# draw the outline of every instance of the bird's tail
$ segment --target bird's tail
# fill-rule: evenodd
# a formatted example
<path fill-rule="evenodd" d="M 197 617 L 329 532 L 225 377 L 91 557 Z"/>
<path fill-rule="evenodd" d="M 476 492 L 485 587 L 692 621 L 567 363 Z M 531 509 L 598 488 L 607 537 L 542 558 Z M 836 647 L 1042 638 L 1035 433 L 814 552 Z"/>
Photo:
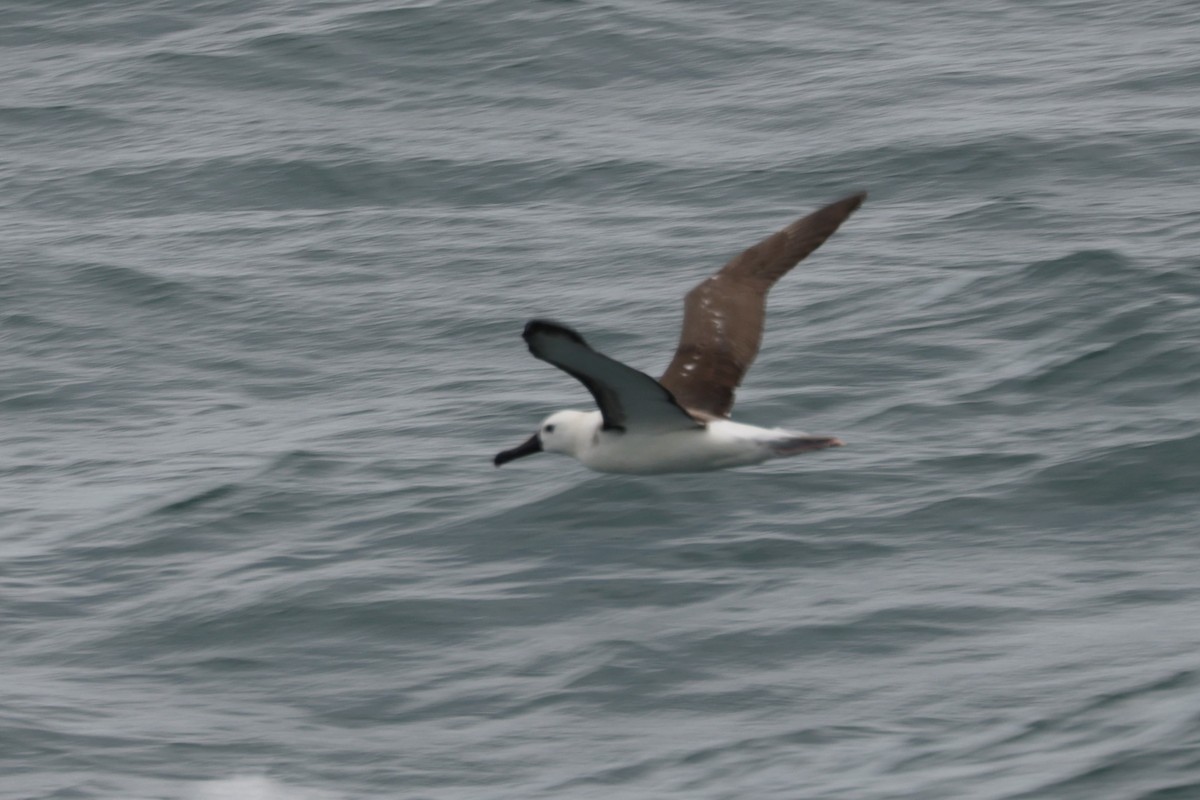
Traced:
<path fill-rule="evenodd" d="M 830 448 L 843 446 L 844 442 L 840 438 L 829 436 L 818 436 L 803 434 L 794 434 L 772 441 L 770 445 L 772 452 L 778 457 L 784 457 L 798 455 L 802 453 Z"/>

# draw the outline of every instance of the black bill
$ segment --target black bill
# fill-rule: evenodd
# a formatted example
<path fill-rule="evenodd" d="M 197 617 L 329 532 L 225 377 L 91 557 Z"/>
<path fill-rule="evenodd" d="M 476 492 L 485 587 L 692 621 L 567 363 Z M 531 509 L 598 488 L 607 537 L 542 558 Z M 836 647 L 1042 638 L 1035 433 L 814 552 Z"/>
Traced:
<path fill-rule="evenodd" d="M 518 446 L 514 448 L 500 452 L 494 458 L 494 463 L 497 468 L 504 464 L 521 457 L 531 455 L 542 451 L 542 445 L 536 432 L 533 436 Z"/>

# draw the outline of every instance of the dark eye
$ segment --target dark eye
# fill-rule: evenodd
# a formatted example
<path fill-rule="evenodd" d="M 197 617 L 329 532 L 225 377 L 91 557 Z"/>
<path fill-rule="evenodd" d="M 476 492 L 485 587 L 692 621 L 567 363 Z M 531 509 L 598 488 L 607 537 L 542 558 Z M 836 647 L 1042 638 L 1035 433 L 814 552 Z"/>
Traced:
<path fill-rule="evenodd" d="M 552 424 L 548 424 L 543 427 L 543 432 L 550 434 L 554 432 L 555 426 Z"/>

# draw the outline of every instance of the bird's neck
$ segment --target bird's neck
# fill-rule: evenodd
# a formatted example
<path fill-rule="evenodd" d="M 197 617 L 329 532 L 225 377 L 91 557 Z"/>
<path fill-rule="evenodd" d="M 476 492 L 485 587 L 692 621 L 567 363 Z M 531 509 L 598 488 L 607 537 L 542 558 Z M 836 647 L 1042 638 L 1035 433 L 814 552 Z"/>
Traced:
<path fill-rule="evenodd" d="M 588 448 L 594 445 L 603 423 L 600 411 L 580 412 L 572 420 L 570 428 L 571 454 L 577 457 Z"/>

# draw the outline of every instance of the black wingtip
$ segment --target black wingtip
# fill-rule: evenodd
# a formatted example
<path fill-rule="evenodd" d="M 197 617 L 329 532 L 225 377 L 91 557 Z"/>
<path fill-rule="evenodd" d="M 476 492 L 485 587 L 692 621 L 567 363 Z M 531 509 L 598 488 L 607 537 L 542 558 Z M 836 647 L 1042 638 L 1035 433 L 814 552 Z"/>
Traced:
<path fill-rule="evenodd" d="M 548 320 L 534 319 L 527 322 L 522 335 L 524 340 L 531 345 L 531 338 L 537 335 L 555 335 L 564 336 L 579 344 L 587 346 L 583 337 L 570 327 Z"/>

